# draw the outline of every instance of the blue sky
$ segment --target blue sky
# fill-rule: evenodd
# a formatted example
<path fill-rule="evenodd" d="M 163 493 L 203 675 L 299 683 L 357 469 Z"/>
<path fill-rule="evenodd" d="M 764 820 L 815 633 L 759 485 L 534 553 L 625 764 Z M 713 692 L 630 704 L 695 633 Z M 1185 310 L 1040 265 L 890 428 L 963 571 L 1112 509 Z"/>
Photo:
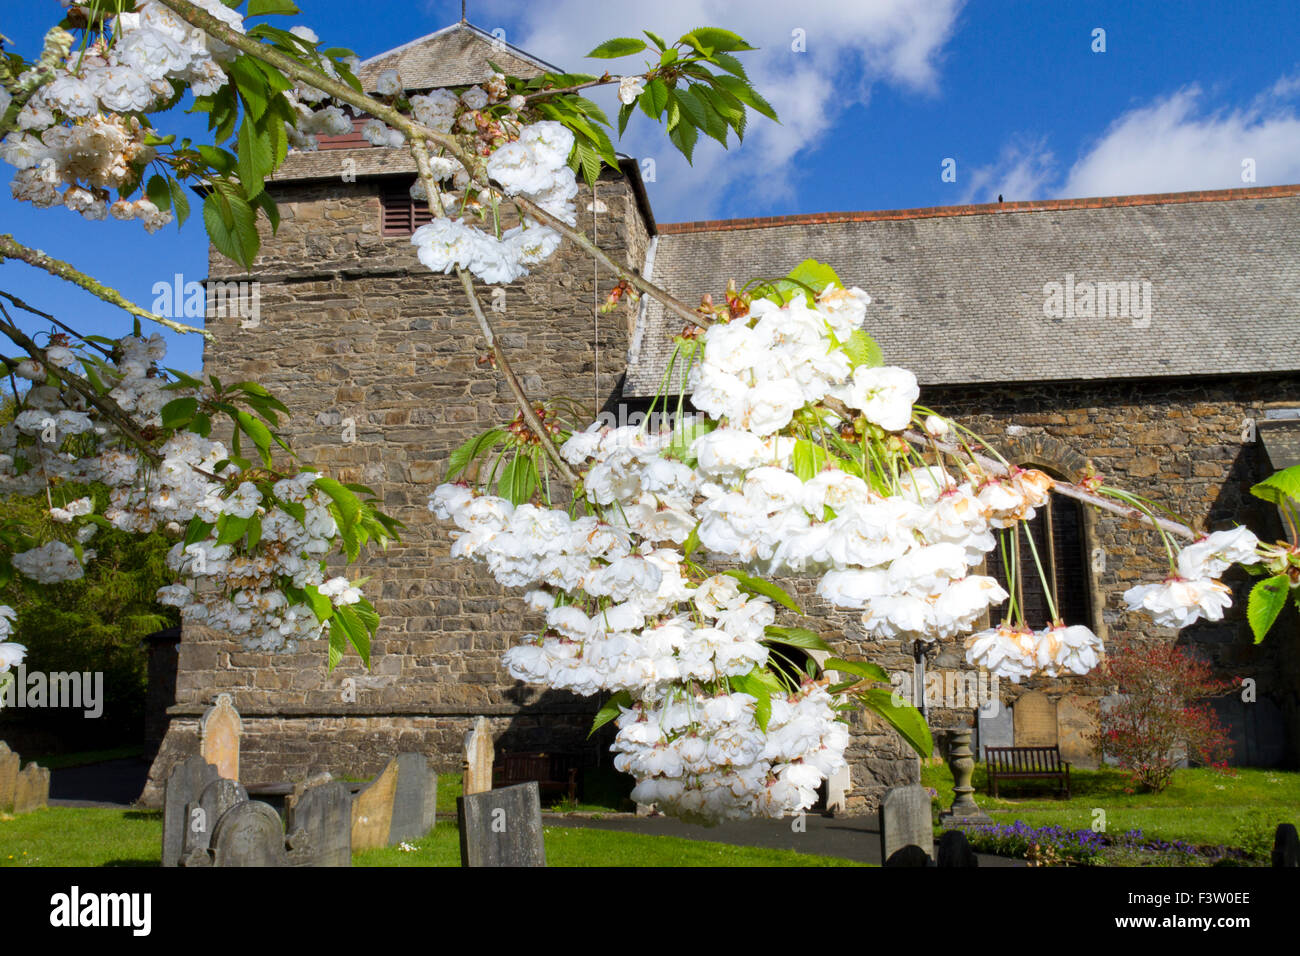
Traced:
<path fill-rule="evenodd" d="M 858 0 L 852 3 L 770 0 L 737 3 L 668 0 L 652 5 L 581 0 L 469 0 L 469 20 L 562 67 L 600 72 L 602 66 L 581 56 L 600 41 L 647 27 L 670 37 L 701 24 L 734 28 L 762 50 L 745 55 L 758 88 L 778 107 L 782 125 L 757 118 L 743 146 L 726 151 L 706 140 L 692 168 L 671 153 L 661 132 L 639 117 L 620 146 L 626 153 L 656 159 L 650 197 L 660 221 L 940 205 L 996 200 L 1101 195 L 1243 186 L 1243 160 L 1253 160 L 1255 186 L 1300 182 L 1300 20 L 1295 0 L 1155 3 L 982 0 Z M 36 210 L 14 201 L 0 189 L 0 230 L 76 264 L 148 307 L 155 283 L 206 276 L 206 240 L 199 220 L 149 236 L 136 223 L 90 223 L 65 210 Z M 458 19 L 460 2 L 367 2 L 359 20 L 355 1 L 299 0 L 305 22 L 326 41 L 371 56 Z M 119 335 L 130 326 L 122 314 L 18 262 L 0 265 L 0 287 L 81 328 Z M 55 0 L 5 4 L 0 31 L 29 56 L 60 12 Z M 171 364 L 193 370 L 201 365 L 201 346 L 191 337 L 173 343 Z M 955 159 L 956 182 L 941 179 L 944 159 Z M 1105 52 L 1092 52 L 1097 28 L 1105 30 Z M 632 57 L 609 68 L 632 72 L 639 61 Z"/>

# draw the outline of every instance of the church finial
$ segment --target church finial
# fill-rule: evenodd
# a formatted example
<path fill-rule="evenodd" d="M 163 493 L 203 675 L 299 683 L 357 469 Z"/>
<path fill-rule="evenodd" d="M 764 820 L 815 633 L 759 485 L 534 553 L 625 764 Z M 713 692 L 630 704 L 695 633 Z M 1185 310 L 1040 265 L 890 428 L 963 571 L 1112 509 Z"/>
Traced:
<path fill-rule="evenodd" d="M 461 0 L 461 23 L 467 23 L 466 8 L 466 0 Z"/>

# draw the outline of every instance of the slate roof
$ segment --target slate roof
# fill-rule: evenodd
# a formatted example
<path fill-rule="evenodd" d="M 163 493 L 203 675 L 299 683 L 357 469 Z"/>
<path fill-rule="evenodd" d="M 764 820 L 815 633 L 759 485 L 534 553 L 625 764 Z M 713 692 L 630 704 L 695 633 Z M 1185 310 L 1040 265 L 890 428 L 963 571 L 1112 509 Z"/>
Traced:
<path fill-rule="evenodd" d="M 645 266 L 650 278 L 690 305 L 710 291 L 718 302 L 729 278 L 779 277 L 809 256 L 831 264 L 848 286 L 858 285 L 872 296 L 865 327 L 881 344 L 887 361 L 913 369 L 923 385 L 1164 377 L 1300 370 L 1300 185 L 1207 192 L 1032 202 L 661 225 Z M 1077 282 L 1151 282 L 1150 325 L 1124 318 L 1044 317 L 1046 283 L 1066 283 L 1068 274 Z M 629 397 L 653 396 L 682 323 L 645 296 L 631 349 L 624 394 Z"/>
<path fill-rule="evenodd" d="M 548 72 L 563 72 L 557 68 L 467 22 L 462 21 L 362 61 L 359 77 L 366 92 L 374 91 L 379 74 L 388 69 L 398 69 L 407 90 L 416 91 L 481 83 L 489 79 L 493 72 L 487 61 L 495 63 L 508 74 L 526 79 Z"/>

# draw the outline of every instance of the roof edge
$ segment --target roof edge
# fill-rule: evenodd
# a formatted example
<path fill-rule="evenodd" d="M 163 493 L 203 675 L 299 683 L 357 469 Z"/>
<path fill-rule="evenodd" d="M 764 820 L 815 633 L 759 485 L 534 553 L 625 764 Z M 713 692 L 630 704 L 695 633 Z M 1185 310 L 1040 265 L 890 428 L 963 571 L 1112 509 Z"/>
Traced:
<path fill-rule="evenodd" d="M 1158 205 L 1291 197 L 1300 196 L 1300 184 L 1248 188 L 1071 199 L 1036 200 L 1014 202 L 850 212 L 831 212 L 782 216 L 670 223 L 658 223 L 658 232 L 662 235 L 745 230 L 795 225 L 818 225 L 838 223 L 938 218 L 977 215 L 1019 213 L 1150 205 Z"/>
<path fill-rule="evenodd" d="M 545 72 L 565 72 L 560 68 L 547 62 L 510 43 L 499 38 L 466 20 L 460 20 L 448 26 L 401 44 L 389 50 L 376 54 L 361 61 L 362 67 L 401 51 L 455 30 L 465 29 L 490 43 L 501 43 L 506 49 L 519 58 L 531 63 Z"/>

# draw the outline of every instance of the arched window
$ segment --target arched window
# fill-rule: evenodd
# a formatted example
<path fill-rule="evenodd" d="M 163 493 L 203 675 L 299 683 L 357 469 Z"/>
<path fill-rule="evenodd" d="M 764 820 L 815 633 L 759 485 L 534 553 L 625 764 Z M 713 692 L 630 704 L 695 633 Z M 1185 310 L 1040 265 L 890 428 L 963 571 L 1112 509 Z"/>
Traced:
<path fill-rule="evenodd" d="M 988 572 L 1010 592 L 1008 569 L 1004 567 L 1002 553 L 1004 546 L 1019 570 L 1017 601 L 1023 609 L 1027 625 L 1035 629 L 1045 627 L 1051 619 L 1043 577 L 1051 588 L 1057 611 L 1066 624 L 1083 624 L 1092 627 L 1092 615 L 1087 554 L 1082 508 L 1079 502 L 1053 494 L 1048 506 L 1039 509 L 1032 521 L 1019 523 L 1013 539 L 1010 531 L 997 531 L 998 546 L 988 557 Z M 1044 573 L 1039 574 L 1029 542 L 1030 534 Z"/>

